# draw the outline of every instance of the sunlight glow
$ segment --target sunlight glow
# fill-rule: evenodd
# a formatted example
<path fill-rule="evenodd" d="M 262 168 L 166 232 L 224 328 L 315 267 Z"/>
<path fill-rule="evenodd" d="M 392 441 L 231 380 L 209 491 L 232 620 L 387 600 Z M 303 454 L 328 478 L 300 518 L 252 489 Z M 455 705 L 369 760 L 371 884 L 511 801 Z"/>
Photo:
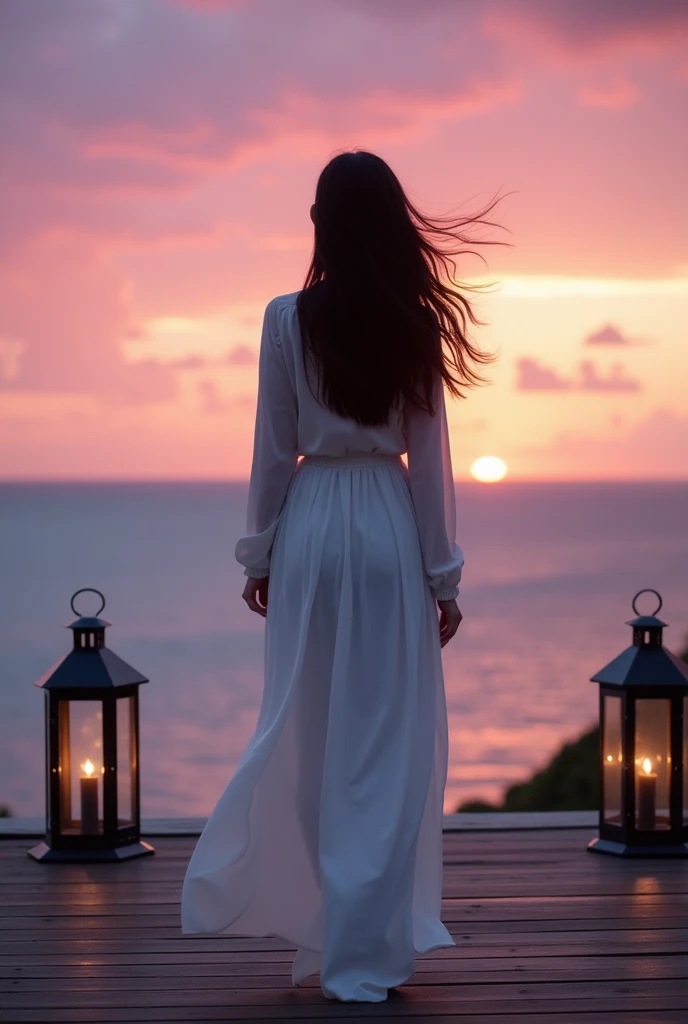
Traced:
<path fill-rule="evenodd" d="M 503 459 L 494 456 L 482 456 L 474 461 L 470 467 L 470 473 L 473 478 L 478 481 L 491 483 L 500 481 L 506 476 L 507 470 L 507 466 Z"/>
<path fill-rule="evenodd" d="M 556 277 L 506 280 L 502 294 L 511 296 L 551 298 L 555 297 L 594 296 L 681 295 L 688 291 L 688 279 L 684 278 L 668 279 L 632 280 L 595 279 Z"/>
<path fill-rule="evenodd" d="M 257 349 L 264 312 L 264 303 L 238 303 L 229 308 L 195 317 L 174 317 L 164 316 L 147 318 L 141 321 L 137 335 L 121 338 L 119 347 L 127 363 L 132 364 L 152 359 L 164 364 L 191 356 L 209 359 L 220 357 L 234 346 L 239 344 Z"/>
<path fill-rule="evenodd" d="M 595 297 L 653 295 L 688 295 L 688 277 L 680 266 L 681 273 L 671 278 L 637 279 L 589 278 L 561 275 L 505 275 L 501 277 L 482 275 L 467 278 L 468 283 L 495 285 L 491 293 L 510 298 L 562 298 L 586 296 Z"/>

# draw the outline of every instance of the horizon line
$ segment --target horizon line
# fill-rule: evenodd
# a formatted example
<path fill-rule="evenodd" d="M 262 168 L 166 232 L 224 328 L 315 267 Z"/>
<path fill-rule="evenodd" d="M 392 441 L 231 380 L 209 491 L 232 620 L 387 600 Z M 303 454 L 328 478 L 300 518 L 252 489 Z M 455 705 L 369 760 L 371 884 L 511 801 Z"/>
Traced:
<path fill-rule="evenodd" d="M 161 477 L 135 476 L 119 477 L 37 477 L 0 477 L 0 485 L 43 484 L 235 484 L 249 485 L 249 477 L 218 477 L 214 476 L 202 477 L 179 476 Z M 481 481 L 469 476 L 453 478 L 455 484 L 468 483 L 487 488 L 495 488 L 500 485 L 531 483 L 535 484 L 576 483 L 580 484 L 595 483 L 619 484 L 624 483 L 642 484 L 647 483 L 688 483 L 688 475 L 680 476 L 625 477 L 611 478 L 607 474 L 602 476 L 579 477 L 567 476 L 548 477 L 520 476 L 508 476 L 497 481 Z"/>

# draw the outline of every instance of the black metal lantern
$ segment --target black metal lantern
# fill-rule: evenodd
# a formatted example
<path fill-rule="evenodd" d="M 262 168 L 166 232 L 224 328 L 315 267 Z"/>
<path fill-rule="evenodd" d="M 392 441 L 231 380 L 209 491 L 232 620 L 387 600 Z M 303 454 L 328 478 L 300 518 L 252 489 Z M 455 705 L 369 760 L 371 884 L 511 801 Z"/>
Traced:
<path fill-rule="evenodd" d="M 658 592 L 649 588 L 635 594 L 632 607 L 638 617 L 626 623 L 633 629 L 633 644 L 590 679 L 600 684 L 600 729 L 601 795 L 599 836 L 588 845 L 589 850 L 626 856 L 688 856 L 688 665 L 662 646 L 662 630 L 666 623 L 656 617 L 663 603 Z M 655 594 L 659 602 L 654 614 L 640 616 L 636 607 L 637 597 L 646 592 Z"/>
<path fill-rule="evenodd" d="M 140 840 L 139 720 L 138 709 L 138 686 L 149 681 L 105 646 L 105 628 L 112 623 L 99 617 L 106 603 L 102 594 L 92 588 L 82 588 L 71 597 L 72 612 L 79 615 L 73 603 L 78 594 L 88 591 L 99 595 L 102 604 L 95 616 L 81 616 L 67 626 L 73 630 L 74 648 L 34 684 L 45 690 L 46 703 L 47 839 L 28 852 L 39 861 L 116 861 L 154 853 L 154 847 Z"/>

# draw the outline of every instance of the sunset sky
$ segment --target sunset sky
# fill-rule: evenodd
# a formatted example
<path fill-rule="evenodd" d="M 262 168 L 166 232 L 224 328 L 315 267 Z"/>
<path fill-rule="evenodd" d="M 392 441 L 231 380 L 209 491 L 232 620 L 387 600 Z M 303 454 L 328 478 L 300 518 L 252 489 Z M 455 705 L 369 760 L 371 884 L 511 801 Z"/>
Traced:
<path fill-rule="evenodd" d="M 474 341 L 501 356 L 488 370 L 491 383 L 448 405 L 455 476 L 466 480 L 472 460 L 489 454 L 506 460 L 510 479 L 688 478 L 688 5 L 682 0 L 167 0 L 1 0 L 0 13 L 2 148 L 0 158 L 0 478 L 246 478 L 250 465 L 261 318 L 270 297 L 300 288 L 313 244 L 309 211 L 319 170 L 341 148 L 370 148 L 389 162 L 416 203 L 431 213 L 475 210 L 498 192 L 505 195 L 492 216 L 508 230 L 485 233 L 514 247 L 485 246 L 486 267 L 473 257 L 459 267 L 460 276 L 497 282 L 493 292 L 476 300 L 477 313 L 489 326 L 472 328 Z"/>

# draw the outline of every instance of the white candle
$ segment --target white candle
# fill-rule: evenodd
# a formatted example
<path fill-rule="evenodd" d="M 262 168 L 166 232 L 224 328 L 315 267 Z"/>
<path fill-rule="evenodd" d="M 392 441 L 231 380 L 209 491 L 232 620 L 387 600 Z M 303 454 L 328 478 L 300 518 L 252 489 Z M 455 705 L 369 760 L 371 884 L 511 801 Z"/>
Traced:
<path fill-rule="evenodd" d="M 657 774 L 651 772 L 652 764 L 649 758 L 645 758 L 643 762 L 643 771 L 637 775 L 637 788 L 636 792 L 637 806 L 637 829 L 642 830 L 654 830 L 656 826 L 656 800 Z"/>
<path fill-rule="evenodd" d="M 94 774 L 95 769 L 93 764 L 88 758 L 83 766 L 84 774 L 80 778 L 81 800 L 81 834 L 97 834 L 99 830 L 98 799 L 98 778 Z"/>

